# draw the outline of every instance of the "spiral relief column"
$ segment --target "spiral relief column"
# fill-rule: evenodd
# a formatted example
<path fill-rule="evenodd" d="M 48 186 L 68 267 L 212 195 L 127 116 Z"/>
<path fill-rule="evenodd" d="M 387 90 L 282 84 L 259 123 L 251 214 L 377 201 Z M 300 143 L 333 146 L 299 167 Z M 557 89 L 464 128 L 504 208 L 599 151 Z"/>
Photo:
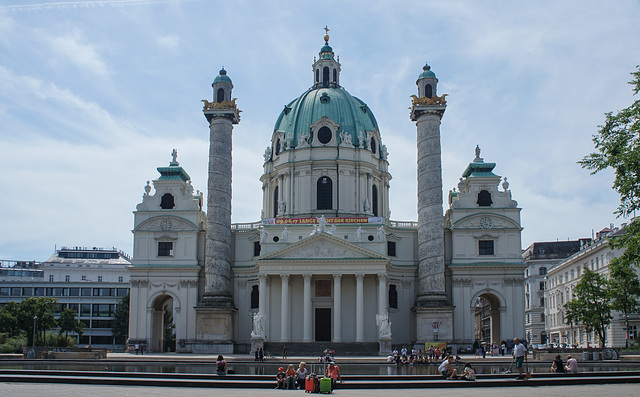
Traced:
<path fill-rule="evenodd" d="M 203 99 L 204 105 L 203 112 L 209 124 L 210 132 L 207 214 L 207 225 L 205 267 L 205 286 L 202 301 L 197 309 L 197 336 L 200 341 L 201 352 L 233 352 L 233 315 L 236 310 L 233 306 L 231 262 L 231 192 L 232 170 L 232 138 L 233 124 L 240 122 L 239 111 L 231 95 L 233 84 L 223 68 L 212 84 L 213 90 L 213 103 Z"/>
<path fill-rule="evenodd" d="M 427 64 L 417 80 L 418 96 L 413 96 L 411 111 L 411 120 L 416 122 L 417 130 L 417 189 L 418 211 L 418 275 L 417 298 L 414 310 L 416 314 L 417 339 L 428 341 L 434 339 L 432 323 L 440 322 L 439 337 L 444 339 L 449 333 L 452 337 L 452 308 L 448 300 L 445 281 L 443 210 L 442 177 L 440 130 L 440 123 L 446 108 L 446 93 L 438 98 L 436 89 L 438 80 Z"/>

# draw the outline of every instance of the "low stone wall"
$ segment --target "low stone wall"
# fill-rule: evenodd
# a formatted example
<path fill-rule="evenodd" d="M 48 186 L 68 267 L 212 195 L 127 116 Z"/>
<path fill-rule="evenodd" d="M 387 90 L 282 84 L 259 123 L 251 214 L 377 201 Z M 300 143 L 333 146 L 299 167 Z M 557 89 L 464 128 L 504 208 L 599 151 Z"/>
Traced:
<path fill-rule="evenodd" d="M 107 357 L 107 348 L 92 348 L 88 347 L 82 348 L 75 347 L 73 348 L 51 347 L 25 347 L 23 350 L 23 358 L 28 359 L 103 359 Z"/>
<path fill-rule="evenodd" d="M 564 349 L 554 348 L 552 349 L 539 349 L 533 350 L 533 355 L 532 359 L 538 361 L 553 361 L 558 353 L 565 362 L 568 355 L 572 355 L 576 359 L 580 361 L 620 360 L 620 348 L 593 348 L 585 349 L 587 348 Z"/>

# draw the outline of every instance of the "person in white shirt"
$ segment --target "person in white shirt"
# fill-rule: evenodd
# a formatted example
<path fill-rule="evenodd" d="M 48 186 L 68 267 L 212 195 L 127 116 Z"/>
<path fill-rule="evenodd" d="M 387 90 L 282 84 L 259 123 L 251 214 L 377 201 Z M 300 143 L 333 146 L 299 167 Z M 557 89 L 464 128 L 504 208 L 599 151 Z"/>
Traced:
<path fill-rule="evenodd" d="M 527 354 L 526 348 L 522 342 L 517 338 L 514 339 L 515 344 L 513 352 L 515 363 L 516 368 L 519 374 L 515 379 L 524 379 L 523 372 L 523 364 L 525 357 Z"/>
<path fill-rule="evenodd" d="M 451 378 L 454 376 L 455 368 L 454 370 L 453 357 L 449 356 L 439 365 L 438 370 L 445 378 Z"/>
<path fill-rule="evenodd" d="M 567 364 L 565 367 L 565 371 L 568 373 L 574 373 L 574 374 L 578 372 L 578 367 L 577 360 L 570 355 L 567 358 Z"/>

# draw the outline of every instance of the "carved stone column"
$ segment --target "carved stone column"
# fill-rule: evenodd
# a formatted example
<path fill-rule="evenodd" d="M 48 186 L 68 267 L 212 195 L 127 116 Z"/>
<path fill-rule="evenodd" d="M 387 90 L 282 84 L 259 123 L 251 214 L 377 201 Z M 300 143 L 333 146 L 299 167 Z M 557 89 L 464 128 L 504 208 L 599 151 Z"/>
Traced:
<path fill-rule="evenodd" d="M 363 285 L 364 275 L 365 274 L 359 273 L 355 275 L 356 279 L 356 342 L 364 342 L 364 289 Z"/>
<path fill-rule="evenodd" d="M 333 312 L 334 325 L 333 336 L 333 342 L 341 342 L 341 280 L 342 274 L 333 274 L 334 284 Z"/>
<path fill-rule="evenodd" d="M 312 274 L 304 274 L 303 277 L 304 282 L 304 286 L 303 323 L 303 342 L 312 342 L 312 309 L 311 284 Z"/>
<path fill-rule="evenodd" d="M 281 295 L 281 342 L 288 342 L 290 338 L 290 322 L 289 305 L 290 307 L 289 299 L 290 301 L 289 292 L 289 275 L 285 274 L 281 275 L 282 282 Z"/>
<path fill-rule="evenodd" d="M 444 243 L 443 220 L 443 205 L 441 159 L 440 132 L 440 122 L 444 109 L 444 104 L 441 109 L 430 109 L 436 106 L 422 106 L 421 113 L 414 106 L 415 121 L 417 121 L 417 158 L 418 212 L 418 293 L 416 305 L 431 307 L 445 306 L 447 303 L 445 287 Z"/>

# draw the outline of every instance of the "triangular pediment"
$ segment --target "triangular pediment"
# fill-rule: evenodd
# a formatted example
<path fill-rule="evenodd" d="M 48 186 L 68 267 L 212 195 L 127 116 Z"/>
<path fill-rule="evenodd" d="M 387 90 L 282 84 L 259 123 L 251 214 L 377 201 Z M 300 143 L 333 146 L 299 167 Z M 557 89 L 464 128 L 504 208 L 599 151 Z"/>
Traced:
<path fill-rule="evenodd" d="M 321 233 L 306 238 L 288 246 L 267 254 L 257 259 L 258 262 L 264 261 L 291 260 L 303 261 L 334 260 L 356 260 L 379 261 L 389 261 L 388 257 L 335 237 L 327 233 Z"/>

